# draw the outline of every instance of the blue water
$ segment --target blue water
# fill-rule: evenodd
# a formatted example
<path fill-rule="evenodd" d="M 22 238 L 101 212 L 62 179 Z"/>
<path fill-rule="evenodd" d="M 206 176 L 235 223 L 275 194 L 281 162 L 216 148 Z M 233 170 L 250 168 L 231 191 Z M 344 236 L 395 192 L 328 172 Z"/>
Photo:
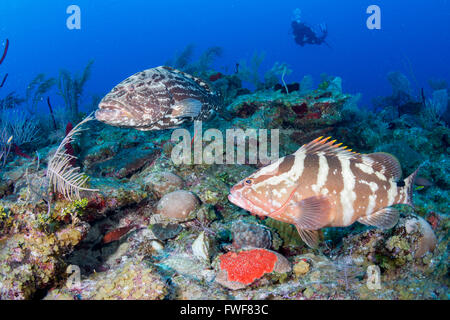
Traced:
<path fill-rule="evenodd" d="M 261 68 L 262 74 L 277 61 L 289 63 L 294 72 L 285 79 L 289 82 L 301 80 L 304 75 L 311 74 L 318 84 L 321 73 L 342 76 L 345 93 L 363 93 L 363 104 L 370 105 L 373 97 L 392 93 L 385 74 L 397 69 L 409 77 L 414 91 L 424 87 L 427 94 L 431 92 L 427 82 L 431 78 L 442 78 L 450 82 L 450 65 L 447 60 L 450 55 L 450 2 L 445 0 L 422 1 L 362 0 L 333 1 L 329 0 L 300 1 L 236 0 L 169 0 L 159 1 L 130 0 L 124 1 L 56 0 L 1 0 L 0 5 L 0 44 L 8 37 L 10 41 L 10 50 L 6 59 L 0 67 L 0 76 L 8 71 L 9 77 L 0 94 L 12 91 L 24 93 L 28 83 L 40 72 L 56 78 L 60 69 L 64 68 L 73 72 L 82 70 L 90 59 L 95 59 L 92 76 L 86 86 L 82 101 L 88 102 L 92 94 L 103 95 L 119 82 L 137 71 L 160 65 L 190 43 L 195 43 L 198 54 L 211 45 L 224 47 L 224 55 L 213 66 L 219 71 L 232 73 L 237 60 L 250 59 L 254 51 L 266 51 L 266 58 Z M 299 46 L 294 43 L 290 24 L 294 8 L 301 8 L 303 20 L 313 25 L 328 24 L 330 49 L 326 46 Z M 81 30 L 68 30 L 66 26 L 66 7 L 76 3 L 81 9 Z M 381 30 L 368 30 L 366 8 L 373 3 L 381 7 Z"/>

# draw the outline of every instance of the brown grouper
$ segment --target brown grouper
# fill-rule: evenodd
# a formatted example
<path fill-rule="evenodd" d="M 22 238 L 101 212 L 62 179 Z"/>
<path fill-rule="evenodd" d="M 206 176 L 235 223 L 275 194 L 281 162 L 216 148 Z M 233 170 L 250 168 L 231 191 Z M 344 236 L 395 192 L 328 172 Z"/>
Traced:
<path fill-rule="evenodd" d="M 348 226 L 357 221 L 364 224 L 381 228 L 391 228 L 397 223 L 399 214 L 392 206 L 396 204 L 406 204 L 412 206 L 412 194 L 414 182 L 418 169 L 405 180 L 401 180 L 402 171 L 398 160 L 392 155 L 385 153 L 359 154 L 352 151 L 321 137 L 303 146 L 293 154 L 279 159 L 275 162 L 262 168 L 232 187 L 229 198 L 232 203 L 257 215 L 264 216 L 295 225 L 302 239 L 312 248 L 318 245 L 318 230 L 325 227 L 339 227 Z"/>
<path fill-rule="evenodd" d="M 170 67 L 160 66 L 134 74 L 117 85 L 102 99 L 95 114 L 96 119 L 110 125 L 128 128 L 133 128 L 144 131 L 169 129 L 177 127 L 183 123 L 196 120 L 208 120 L 221 105 L 219 94 L 212 89 L 207 83 L 200 79 Z"/>

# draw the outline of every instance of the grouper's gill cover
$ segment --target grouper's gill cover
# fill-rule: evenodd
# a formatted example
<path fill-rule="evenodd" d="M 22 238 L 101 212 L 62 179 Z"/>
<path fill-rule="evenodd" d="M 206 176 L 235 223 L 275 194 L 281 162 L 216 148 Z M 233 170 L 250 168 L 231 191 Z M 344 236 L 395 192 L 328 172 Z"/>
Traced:
<path fill-rule="evenodd" d="M 209 85 L 200 79 L 170 67 L 161 66 L 137 73 L 118 84 L 102 99 L 95 114 L 97 120 L 115 126 L 133 128 L 144 131 L 174 128 L 187 121 L 200 120 L 205 120 L 211 117 L 213 110 L 218 110 L 220 105 L 220 99 L 217 93 L 211 89 Z"/>
<path fill-rule="evenodd" d="M 386 153 L 357 154 L 334 142 L 321 137 L 303 146 L 293 154 L 279 159 L 275 162 L 257 171 L 231 188 L 229 198 L 231 202 L 257 215 L 266 216 L 284 222 L 294 224 L 303 240 L 312 248 L 318 245 L 318 230 L 325 227 L 349 226 L 356 221 L 381 228 L 391 228 L 398 222 L 398 211 L 391 207 L 395 204 L 406 204 L 412 206 L 412 188 L 418 169 L 402 182 L 399 182 L 402 174 L 400 164 L 394 156 Z"/>

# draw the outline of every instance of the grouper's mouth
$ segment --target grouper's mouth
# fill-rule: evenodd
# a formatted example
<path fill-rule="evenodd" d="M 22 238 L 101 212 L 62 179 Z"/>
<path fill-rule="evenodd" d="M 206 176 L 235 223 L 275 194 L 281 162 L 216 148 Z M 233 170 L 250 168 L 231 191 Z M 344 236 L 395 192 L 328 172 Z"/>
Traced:
<path fill-rule="evenodd" d="M 228 195 L 228 197 L 229 201 L 237 206 L 244 208 L 246 207 L 246 205 L 245 201 L 241 197 L 237 197 L 233 194 Z"/>
<path fill-rule="evenodd" d="M 250 212 L 258 215 L 265 216 L 267 215 L 267 212 L 263 209 L 257 206 L 251 201 L 233 192 L 229 192 L 231 193 L 228 196 L 228 200 L 232 203 Z"/>
<path fill-rule="evenodd" d="M 104 104 L 100 103 L 98 108 L 95 113 L 95 118 L 100 121 L 110 124 L 114 124 L 117 125 L 122 124 L 126 124 L 133 119 L 131 114 L 119 106 L 114 105 L 110 104 Z"/>
<path fill-rule="evenodd" d="M 116 110 L 108 108 L 101 108 L 95 111 L 95 118 L 100 121 L 105 121 L 109 119 L 116 118 L 120 113 L 120 111 L 116 109 Z"/>

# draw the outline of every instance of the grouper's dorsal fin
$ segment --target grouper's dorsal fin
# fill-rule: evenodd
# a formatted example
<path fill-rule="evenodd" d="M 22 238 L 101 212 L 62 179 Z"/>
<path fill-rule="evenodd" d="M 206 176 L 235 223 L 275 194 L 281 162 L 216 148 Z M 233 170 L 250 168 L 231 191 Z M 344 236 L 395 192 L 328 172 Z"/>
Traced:
<path fill-rule="evenodd" d="M 391 154 L 383 152 L 378 152 L 365 155 L 364 158 L 367 162 L 374 161 L 370 164 L 373 170 L 383 173 L 388 179 L 392 178 L 396 181 L 400 180 L 402 176 L 402 169 L 399 161 L 396 157 Z"/>
<path fill-rule="evenodd" d="M 180 74 L 186 78 L 190 79 L 197 83 L 198 85 L 204 89 L 209 93 L 213 94 L 214 92 L 215 91 L 211 89 L 210 85 L 200 78 L 196 77 L 177 69 L 170 67 L 166 66 L 162 66 L 162 68 Z"/>
<path fill-rule="evenodd" d="M 336 140 L 328 141 L 331 137 L 324 138 L 320 137 L 302 146 L 297 152 L 303 152 L 307 154 L 312 154 L 323 153 L 326 155 L 338 155 L 344 157 L 348 159 L 352 159 L 360 156 L 360 154 L 352 151 L 352 149 L 347 149 L 347 146 L 341 147 L 342 143 L 335 144 Z"/>
<path fill-rule="evenodd" d="M 362 161 L 362 164 L 377 172 L 381 173 L 389 179 L 393 178 L 396 181 L 401 180 L 402 172 L 401 166 L 396 157 L 388 153 L 380 152 L 368 154 L 362 154 L 354 152 L 345 146 L 341 147 L 342 143 L 335 144 L 336 140 L 328 141 L 331 137 L 324 138 L 320 137 L 303 146 L 296 152 L 304 152 L 307 154 L 316 154 L 320 152 L 326 155 L 334 155 L 351 160 L 356 159 Z"/>

